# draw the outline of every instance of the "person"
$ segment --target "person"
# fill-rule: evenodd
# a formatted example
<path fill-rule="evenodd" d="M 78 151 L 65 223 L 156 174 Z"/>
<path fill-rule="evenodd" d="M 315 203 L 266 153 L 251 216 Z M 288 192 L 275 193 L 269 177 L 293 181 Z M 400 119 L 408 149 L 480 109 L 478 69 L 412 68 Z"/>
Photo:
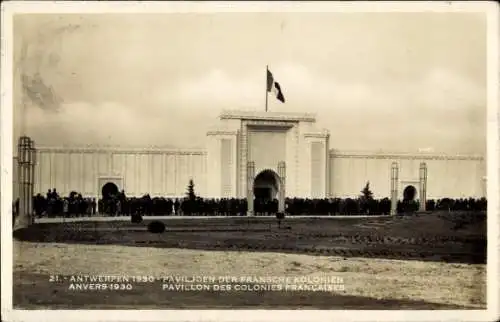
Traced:
<path fill-rule="evenodd" d="M 68 198 L 64 198 L 63 205 L 63 215 L 64 217 L 68 217 L 69 213 L 69 202 Z"/>
<path fill-rule="evenodd" d="M 120 199 L 119 197 L 116 201 L 116 215 L 122 215 L 122 204 Z"/>
<path fill-rule="evenodd" d="M 96 200 L 95 198 L 92 198 L 91 205 L 92 210 L 91 214 L 94 215 L 96 214 L 96 209 L 97 205 Z"/>
<path fill-rule="evenodd" d="M 14 203 L 14 208 L 13 206 L 15 215 L 16 216 L 19 214 L 20 200 L 18 197 Z"/>
<path fill-rule="evenodd" d="M 53 188 L 51 198 L 52 196 L 52 210 L 53 214 L 58 215 L 59 215 L 62 213 L 63 203 L 60 197 L 57 192 L 56 188 Z"/>
<path fill-rule="evenodd" d="M 34 208 L 37 218 L 41 218 L 42 217 L 43 209 L 43 197 L 39 192 L 34 198 Z"/>
<path fill-rule="evenodd" d="M 122 202 L 126 199 L 126 195 L 124 190 L 121 190 L 120 195 L 119 193 L 119 198 Z"/>
<path fill-rule="evenodd" d="M 178 199 L 176 198 L 175 202 L 174 203 L 174 215 L 178 215 L 179 211 L 180 203 Z"/>
<path fill-rule="evenodd" d="M 15 223 L 19 213 L 19 198 L 17 198 L 16 201 L 13 202 L 12 207 L 12 227 L 14 227 Z"/>
<path fill-rule="evenodd" d="M 53 194 L 51 190 L 52 189 L 49 189 L 46 196 L 47 198 L 47 213 L 49 217 L 53 217 L 52 216 L 54 213 L 54 205 Z"/>

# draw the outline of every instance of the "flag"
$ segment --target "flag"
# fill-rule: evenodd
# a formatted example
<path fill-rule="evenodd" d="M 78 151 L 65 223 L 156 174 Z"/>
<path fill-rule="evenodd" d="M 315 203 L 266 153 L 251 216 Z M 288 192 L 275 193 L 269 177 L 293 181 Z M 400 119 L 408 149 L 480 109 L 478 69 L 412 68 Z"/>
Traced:
<path fill-rule="evenodd" d="M 272 74 L 268 69 L 267 71 L 267 92 L 275 91 L 274 92 L 275 94 L 277 99 L 283 103 L 285 102 L 285 99 L 283 94 L 281 88 L 280 84 L 274 80 L 274 78 Z"/>
<path fill-rule="evenodd" d="M 281 90 L 281 88 L 278 82 L 276 82 L 274 83 L 276 91 L 276 95 L 277 99 L 281 101 L 283 104 L 285 101 L 285 99 Z"/>

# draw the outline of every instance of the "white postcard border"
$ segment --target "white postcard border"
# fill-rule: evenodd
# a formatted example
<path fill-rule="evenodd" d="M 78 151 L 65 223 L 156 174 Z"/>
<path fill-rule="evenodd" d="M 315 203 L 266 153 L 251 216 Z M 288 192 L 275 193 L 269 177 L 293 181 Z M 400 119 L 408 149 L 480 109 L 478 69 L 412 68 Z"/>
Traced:
<path fill-rule="evenodd" d="M 394 321 L 457 320 L 494 320 L 499 317 L 498 288 L 499 263 L 498 259 L 499 239 L 499 153 L 499 113 L 498 86 L 499 82 L 498 5 L 494 2 L 295 2 L 126 2 L 49 2 L 14 1 L 2 3 L 2 61 L 1 142 L 1 219 L 2 245 L 1 249 L 2 263 L 2 316 L 7 321 L 162 321 L 181 321 L 186 320 L 209 321 L 295 321 L 326 320 L 367 321 L 377 320 Z M 47 310 L 12 310 L 12 219 L 11 212 L 12 188 L 12 154 L 13 150 L 12 113 L 13 100 L 12 95 L 13 76 L 12 69 L 13 47 L 12 16 L 17 13 L 83 13 L 212 12 L 216 11 L 233 12 L 262 12 L 267 11 L 308 12 L 412 12 L 422 10 L 436 12 L 480 12 L 488 15 L 488 76 L 487 151 L 488 238 L 487 289 L 488 309 L 467 311 L 352 311 L 286 310 L 281 311 L 267 310 L 205 310 L 201 311 L 189 310 L 113 310 L 79 310 L 69 311 Z"/>

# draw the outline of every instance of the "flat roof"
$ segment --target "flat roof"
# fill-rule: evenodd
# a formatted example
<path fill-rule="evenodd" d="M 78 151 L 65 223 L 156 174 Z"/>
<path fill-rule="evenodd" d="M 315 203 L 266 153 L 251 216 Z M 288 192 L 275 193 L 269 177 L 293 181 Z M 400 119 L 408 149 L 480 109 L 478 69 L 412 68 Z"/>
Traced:
<path fill-rule="evenodd" d="M 312 113 L 297 113 L 285 112 L 287 113 L 279 112 L 252 111 L 228 110 L 224 110 L 220 115 L 220 120 L 227 119 L 256 120 L 273 120 L 277 121 L 310 122 L 316 122 L 316 115 Z"/>
<path fill-rule="evenodd" d="M 409 152 L 382 150 L 355 150 L 351 151 L 347 150 L 330 149 L 329 154 L 332 156 L 339 158 L 371 158 L 394 159 L 404 159 L 408 158 L 417 159 L 428 159 L 430 160 L 435 159 L 458 160 L 485 160 L 485 156 L 480 154 L 447 153 L 445 152 L 435 152 L 429 153 L 409 151 Z"/>
<path fill-rule="evenodd" d="M 206 149 L 200 148 L 171 148 L 146 146 L 142 148 L 134 147 L 104 146 L 38 146 L 37 151 L 41 153 L 121 153 L 136 153 L 155 154 L 159 153 L 178 154 L 204 155 L 207 153 Z M 338 158 L 370 158 L 393 159 L 404 159 L 408 158 L 415 159 L 437 159 L 460 160 L 486 160 L 485 156 L 480 154 L 444 153 L 435 152 L 431 153 L 394 151 L 366 150 L 358 150 L 350 151 L 346 150 L 330 149 L 328 155 Z M 14 158 L 16 157 L 14 152 Z"/>

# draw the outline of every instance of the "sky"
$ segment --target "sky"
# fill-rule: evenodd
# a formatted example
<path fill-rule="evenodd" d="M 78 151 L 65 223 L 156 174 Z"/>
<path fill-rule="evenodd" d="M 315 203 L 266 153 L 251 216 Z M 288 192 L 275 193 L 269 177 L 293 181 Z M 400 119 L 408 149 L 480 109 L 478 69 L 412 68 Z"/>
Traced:
<path fill-rule="evenodd" d="M 214 127 L 222 110 L 265 110 L 266 64 L 280 84 L 286 100 L 284 105 L 269 94 L 269 110 L 276 112 L 304 112 L 316 114 L 318 126 L 330 130 L 330 148 L 342 150 L 383 150 L 408 152 L 422 150 L 449 153 L 486 153 L 486 20 L 484 14 L 461 13 L 233 13 L 108 14 L 18 15 L 14 18 L 14 134 L 27 133 L 40 145 L 53 146 L 110 145 L 204 148 L 207 131 Z"/>

